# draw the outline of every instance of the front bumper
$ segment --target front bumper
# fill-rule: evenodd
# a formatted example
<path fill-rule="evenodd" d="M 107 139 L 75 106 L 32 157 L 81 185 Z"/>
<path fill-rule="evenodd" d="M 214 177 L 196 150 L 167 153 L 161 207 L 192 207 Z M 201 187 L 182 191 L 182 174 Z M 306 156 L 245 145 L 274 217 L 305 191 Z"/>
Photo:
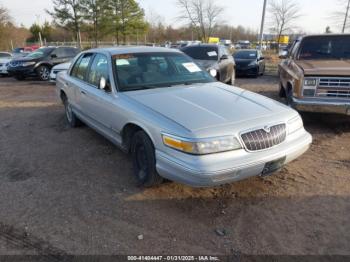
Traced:
<path fill-rule="evenodd" d="M 286 157 L 286 164 L 296 159 L 307 151 L 312 143 L 312 136 L 303 129 L 294 134 L 289 136 L 285 142 L 278 146 L 264 151 L 250 153 L 242 149 L 238 151 L 204 156 L 199 156 L 191 161 L 186 163 L 162 152 L 156 150 L 157 170 L 160 175 L 170 180 L 196 187 L 208 187 L 231 183 L 246 179 L 250 177 L 257 176 L 262 174 L 267 163 Z"/>
<path fill-rule="evenodd" d="M 259 68 L 256 66 L 252 66 L 248 67 L 237 67 L 236 70 L 236 74 L 239 75 L 257 75 Z"/>
<path fill-rule="evenodd" d="M 26 76 L 36 76 L 35 68 L 34 66 L 30 66 L 28 67 L 10 67 L 8 68 L 8 72 L 12 75 L 16 76 L 16 75 L 28 77 Z"/>
<path fill-rule="evenodd" d="M 328 99 L 326 100 L 304 99 L 299 99 L 293 98 L 293 106 L 296 110 L 300 111 L 309 112 L 330 113 L 334 113 L 341 114 L 350 115 L 350 101 L 338 100 L 332 100 Z"/>

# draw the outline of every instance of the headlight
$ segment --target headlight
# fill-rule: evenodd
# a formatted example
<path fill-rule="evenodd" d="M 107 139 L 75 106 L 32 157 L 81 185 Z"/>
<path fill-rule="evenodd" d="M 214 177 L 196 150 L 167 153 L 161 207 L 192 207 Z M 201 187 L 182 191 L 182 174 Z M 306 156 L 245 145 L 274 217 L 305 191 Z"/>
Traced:
<path fill-rule="evenodd" d="M 298 115 L 298 116 L 288 121 L 288 134 L 292 134 L 303 128 L 303 122 L 302 118 Z"/>
<path fill-rule="evenodd" d="M 308 78 L 304 79 L 304 86 L 309 87 L 316 87 L 317 83 L 317 79 L 313 78 Z"/>
<path fill-rule="evenodd" d="M 166 134 L 163 134 L 162 137 L 164 145 L 165 145 L 176 150 L 190 154 L 199 155 L 203 155 L 224 152 L 236 150 L 241 149 L 242 147 L 238 140 L 233 136 L 222 137 L 218 138 L 206 139 L 192 140 L 178 137 Z"/>
<path fill-rule="evenodd" d="M 217 75 L 217 70 L 215 69 L 210 69 L 209 72 L 212 77 L 216 77 Z"/>
<path fill-rule="evenodd" d="M 36 64 L 36 62 L 23 62 L 22 65 L 24 67 L 31 66 Z"/>

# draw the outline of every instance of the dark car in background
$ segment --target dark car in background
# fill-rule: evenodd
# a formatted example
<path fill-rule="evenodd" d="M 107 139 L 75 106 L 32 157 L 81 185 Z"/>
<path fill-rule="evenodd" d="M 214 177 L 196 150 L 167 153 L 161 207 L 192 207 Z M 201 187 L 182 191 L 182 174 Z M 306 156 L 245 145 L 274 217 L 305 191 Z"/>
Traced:
<path fill-rule="evenodd" d="M 264 74 L 266 65 L 265 64 L 265 59 L 261 51 L 259 50 L 241 50 L 236 52 L 233 56 L 236 64 L 236 74 L 239 75 L 245 75 L 257 77 Z"/>
<path fill-rule="evenodd" d="M 29 54 L 25 57 L 16 58 L 11 61 L 8 68 L 9 73 L 13 76 L 18 80 L 23 80 L 27 77 L 32 77 L 30 76 L 39 77 L 43 81 L 48 81 L 50 78 L 50 72 L 52 67 L 58 64 L 68 62 L 76 56 L 80 52 L 79 49 L 72 47 L 43 47 Z"/>
<path fill-rule="evenodd" d="M 224 83 L 228 83 L 233 85 L 235 81 L 235 62 L 233 58 L 230 54 L 228 50 L 225 46 L 210 44 L 201 44 L 197 45 L 192 45 L 181 49 L 181 51 L 191 57 L 198 64 L 204 69 L 206 70 L 214 77 L 219 81 Z"/>

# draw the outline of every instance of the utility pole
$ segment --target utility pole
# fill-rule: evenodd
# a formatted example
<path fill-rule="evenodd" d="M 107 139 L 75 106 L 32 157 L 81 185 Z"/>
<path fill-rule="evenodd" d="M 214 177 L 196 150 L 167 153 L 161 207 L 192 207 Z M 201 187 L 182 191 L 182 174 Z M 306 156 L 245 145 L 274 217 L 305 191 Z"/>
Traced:
<path fill-rule="evenodd" d="M 260 34 L 260 50 L 262 50 L 264 34 L 264 30 L 265 18 L 266 12 L 267 0 L 264 0 L 263 10 L 262 15 L 261 25 Z M 350 3 L 350 0 L 349 1 Z"/>
<path fill-rule="evenodd" d="M 346 25 L 347 25 L 347 21 L 349 13 L 350 5 L 350 0 L 348 0 L 348 4 L 347 6 L 346 13 L 344 21 L 344 23 L 342 31 L 343 35 L 345 33 Z"/>

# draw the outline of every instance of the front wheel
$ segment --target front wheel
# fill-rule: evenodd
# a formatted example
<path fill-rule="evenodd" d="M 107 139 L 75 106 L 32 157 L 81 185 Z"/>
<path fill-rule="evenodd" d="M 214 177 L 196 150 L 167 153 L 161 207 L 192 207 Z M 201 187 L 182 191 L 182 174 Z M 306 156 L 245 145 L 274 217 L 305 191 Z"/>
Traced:
<path fill-rule="evenodd" d="M 164 179 L 157 174 L 156 167 L 155 150 L 152 142 L 148 135 L 143 131 L 138 131 L 134 136 L 132 141 L 131 150 L 133 161 L 133 165 L 135 174 L 137 179 L 140 186 L 148 187 L 152 187 L 158 185 L 162 183 Z"/>
<path fill-rule="evenodd" d="M 48 81 L 50 77 L 50 68 L 47 66 L 39 66 L 37 69 L 37 73 L 39 77 L 40 80 L 43 81 Z"/>

